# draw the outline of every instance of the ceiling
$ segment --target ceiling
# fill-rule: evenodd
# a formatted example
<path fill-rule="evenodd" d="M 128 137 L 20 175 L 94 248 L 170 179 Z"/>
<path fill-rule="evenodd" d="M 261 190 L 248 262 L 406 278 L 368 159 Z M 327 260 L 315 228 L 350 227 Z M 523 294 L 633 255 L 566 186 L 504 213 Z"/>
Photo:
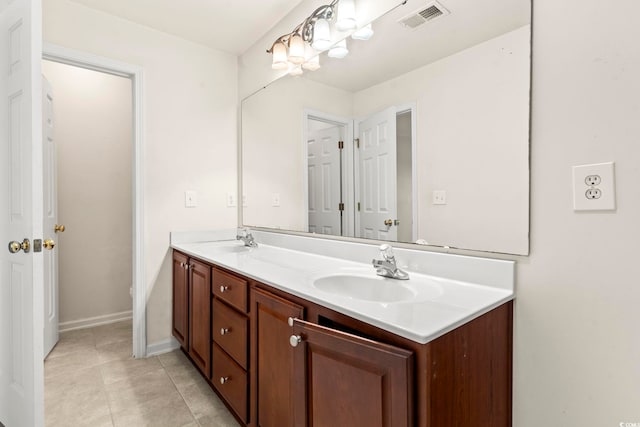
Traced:
<path fill-rule="evenodd" d="M 152 28 L 167 33 L 217 49 L 238 55 L 243 53 L 295 7 L 301 0 L 136 0 L 70 0 L 72 1 Z"/>

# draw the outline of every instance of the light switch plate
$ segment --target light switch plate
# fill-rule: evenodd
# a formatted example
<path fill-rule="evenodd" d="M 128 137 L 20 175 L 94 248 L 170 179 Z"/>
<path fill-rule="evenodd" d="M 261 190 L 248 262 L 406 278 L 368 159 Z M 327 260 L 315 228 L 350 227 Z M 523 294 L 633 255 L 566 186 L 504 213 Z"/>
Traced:
<path fill-rule="evenodd" d="M 185 191 L 185 207 L 189 208 L 193 207 L 197 207 L 197 193 L 192 190 L 188 190 L 190 191 Z"/>
<path fill-rule="evenodd" d="M 236 198 L 235 194 L 231 193 L 227 193 L 227 207 L 236 207 Z"/>
<path fill-rule="evenodd" d="M 593 211 L 616 210 L 614 161 L 604 163 L 574 166 L 573 169 L 573 205 L 575 211 Z"/>

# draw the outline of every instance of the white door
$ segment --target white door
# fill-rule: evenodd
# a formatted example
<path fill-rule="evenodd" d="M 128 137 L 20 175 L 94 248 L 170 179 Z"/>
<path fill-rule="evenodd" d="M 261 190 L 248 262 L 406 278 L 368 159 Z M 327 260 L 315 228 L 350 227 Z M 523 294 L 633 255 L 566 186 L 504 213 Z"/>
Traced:
<path fill-rule="evenodd" d="M 342 140 L 342 126 L 331 126 L 331 127 L 310 132 L 307 140 L 308 170 L 308 210 L 309 232 L 342 236 L 342 212 L 338 206 L 342 203 L 341 184 L 341 156 L 338 142 Z"/>
<path fill-rule="evenodd" d="M 42 93 L 43 113 L 42 131 L 43 135 L 43 186 L 44 198 L 43 202 L 44 216 L 44 238 L 53 240 L 55 245 L 59 243 L 53 236 L 59 231 L 64 231 L 64 228 L 58 228 L 57 178 L 56 155 L 56 148 L 54 136 L 53 105 L 53 92 L 50 84 L 43 76 L 43 89 Z M 43 252 L 44 260 L 44 354 L 45 358 L 59 340 L 58 325 L 58 251 L 57 247 L 52 250 L 47 250 Z"/>
<path fill-rule="evenodd" d="M 43 387 L 43 261 L 42 252 L 34 252 L 34 239 L 42 239 L 42 211 L 43 195 L 42 191 L 41 66 L 42 49 L 41 6 L 40 0 L 1 0 L 0 5 L 0 131 L 0 211 L 0 422 L 8 427 L 21 426 L 40 426 L 44 424 Z M 21 249 L 16 253 L 9 253 L 9 241 L 30 243 L 29 251 Z"/>
<path fill-rule="evenodd" d="M 372 239 L 397 241 L 397 220 L 396 129 L 396 108 L 392 107 L 369 117 L 358 123 L 359 147 L 357 151 L 359 176 L 357 189 L 360 203 L 359 220 L 359 237 Z"/>

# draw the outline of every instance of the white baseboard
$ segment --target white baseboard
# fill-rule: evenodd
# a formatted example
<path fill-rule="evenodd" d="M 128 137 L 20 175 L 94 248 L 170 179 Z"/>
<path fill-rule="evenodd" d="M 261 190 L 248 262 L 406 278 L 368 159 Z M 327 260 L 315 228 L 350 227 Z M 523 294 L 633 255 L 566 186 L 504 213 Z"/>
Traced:
<path fill-rule="evenodd" d="M 105 315 L 94 317 L 59 323 L 58 328 L 59 332 L 62 332 L 93 327 L 117 322 L 132 319 L 132 311 L 125 311 L 122 312 Z"/>
<path fill-rule="evenodd" d="M 150 357 L 155 356 L 173 351 L 179 348 L 180 345 L 175 338 L 171 337 L 170 338 L 162 341 L 151 344 L 146 347 L 146 357 Z"/>

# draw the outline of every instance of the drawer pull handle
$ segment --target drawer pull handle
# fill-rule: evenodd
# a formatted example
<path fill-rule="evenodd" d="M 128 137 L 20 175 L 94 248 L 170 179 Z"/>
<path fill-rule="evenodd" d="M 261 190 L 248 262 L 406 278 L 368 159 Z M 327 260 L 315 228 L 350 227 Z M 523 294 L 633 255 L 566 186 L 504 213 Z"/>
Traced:
<path fill-rule="evenodd" d="M 220 377 L 220 384 L 224 385 L 226 383 L 229 381 L 230 381 L 230 377 Z"/>
<path fill-rule="evenodd" d="M 293 347 L 297 347 L 299 343 L 303 342 L 302 341 L 302 337 L 298 335 L 292 335 L 289 340 L 291 346 Z"/>
<path fill-rule="evenodd" d="M 220 286 L 220 292 L 224 292 L 230 289 L 229 288 L 228 286 L 227 286 Z"/>
<path fill-rule="evenodd" d="M 231 332 L 231 328 L 221 328 L 220 330 L 220 334 L 223 335 L 229 334 Z"/>
<path fill-rule="evenodd" d="M 290 317 L 288 319 L 288 325 L 291 327 L 293 327 L 294 323 L 295 319 L 296 321 L 297 319 L 298 318 Z"/>

